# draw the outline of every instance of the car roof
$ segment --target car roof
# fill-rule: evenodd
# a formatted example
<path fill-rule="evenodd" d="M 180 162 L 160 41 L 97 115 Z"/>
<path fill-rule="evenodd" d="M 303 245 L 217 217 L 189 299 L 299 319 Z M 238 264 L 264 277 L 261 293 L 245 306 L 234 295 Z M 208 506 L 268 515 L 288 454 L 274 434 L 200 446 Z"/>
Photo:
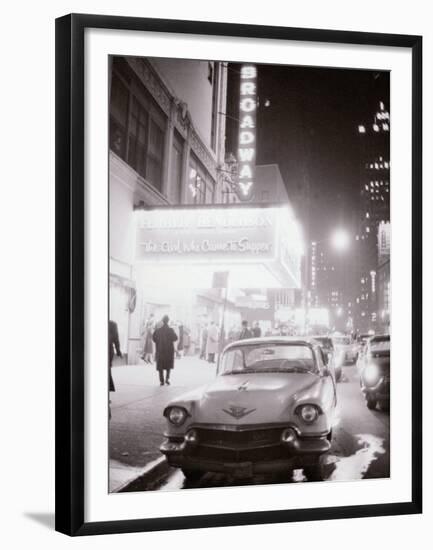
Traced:
<path fill-rule="evenodd" d="M 388 334 L 383 334 L 379 335 L 380 334 L 373 336 L 370 340 L 370 344 L 376 343 L 377 342 L 381 342 L 390 341 L 390 335 Z"/>
<path fill-rule="evenodd" d="M 261 337 L 251 338 L 239 340 L 232 342 L 225 347 L 224 352 L 232 348 L 232 347 L 236 347 L 248 345 L 267 344 L 277 344 L 300 345 L 305 345 L 310 347 L 317 346 L 318 342 L 313 338 L 309 337 L 289 336 L 270 336 L 268 337 Z"/>

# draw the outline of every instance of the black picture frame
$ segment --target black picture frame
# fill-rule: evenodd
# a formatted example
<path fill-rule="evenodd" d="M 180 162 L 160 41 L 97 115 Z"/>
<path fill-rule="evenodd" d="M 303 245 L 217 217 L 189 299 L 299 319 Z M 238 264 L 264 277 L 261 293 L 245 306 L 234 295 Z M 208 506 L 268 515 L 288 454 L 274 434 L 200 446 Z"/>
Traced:
<path fill-rule="evenodd" d="M 256 524 L 422 513 L 422 204 L 422 36 L 417 36 L 235 24 L 79 14 L 72 14 L 56 19 L 56 295 L 56 530 L 71 536 Z M 239 37 L 410 48 L 412 52 L 412 329 L 412 432 L 410 441 L 412 448 L 412 498 L 406 502 L 304 509 L 171 517 L 86 523 L 84 493 L 85 466 L 84 459 L 84 360 L 85 228 L 84 221 L 85 199 L 84 160 L 84 31 L 89 28 L 128 30 Z"/>

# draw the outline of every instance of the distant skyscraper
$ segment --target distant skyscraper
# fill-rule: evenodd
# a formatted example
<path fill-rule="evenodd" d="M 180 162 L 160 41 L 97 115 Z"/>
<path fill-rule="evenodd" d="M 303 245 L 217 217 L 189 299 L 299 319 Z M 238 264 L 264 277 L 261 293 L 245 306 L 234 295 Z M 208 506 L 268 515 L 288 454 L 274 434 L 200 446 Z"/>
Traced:
<path fill-rule="evenodd" d="M 358 252 L 357 256 L 358 260 L 357 273 L 358 279 L 358 292 L 355 298 L 354 315 L 355 327 L 362 331 L 376 327 L 378 312 L 376 282 L 378 263 L 378 232 L 380 223 L 390 222 L 390 115 L 383 101 L 380 101 L 378 110 L 368 124 L 363 124 L 358 126 L 360 141 L 360 205 L 358 225 L 358 233 L 356 237 Z"/>

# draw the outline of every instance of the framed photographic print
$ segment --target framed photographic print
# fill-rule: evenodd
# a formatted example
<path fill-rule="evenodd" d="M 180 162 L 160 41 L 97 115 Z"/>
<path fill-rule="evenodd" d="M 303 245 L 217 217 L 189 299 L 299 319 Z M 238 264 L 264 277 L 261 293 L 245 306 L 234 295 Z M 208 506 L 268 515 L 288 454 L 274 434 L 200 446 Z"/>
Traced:
<path fill-rule="evenodd" d="M 422 37 L 415 36 L 88 15 L 69 15 L 56 20 L 56 529 L 69 535 L 97 534 L 420 513 L 422 508 L 421 197 L 421 91 Z"/>

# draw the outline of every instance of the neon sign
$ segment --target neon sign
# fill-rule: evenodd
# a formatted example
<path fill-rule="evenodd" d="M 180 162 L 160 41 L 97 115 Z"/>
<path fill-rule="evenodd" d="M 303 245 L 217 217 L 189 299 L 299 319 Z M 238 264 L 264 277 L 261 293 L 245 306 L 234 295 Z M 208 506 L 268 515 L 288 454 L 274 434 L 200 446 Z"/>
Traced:
<path fill-rule="evenodd" d="M 241 67 L 240 84 L 240 105 L 238 155 L 238 182 L 242 196 L 246 199 L 250 197 L 254 179 L 256 144 L 256 112 L 257 102 L 256 98 L 257 94 L 256 90 L 257 70 L 254 65 L 244 65 Z"/>

